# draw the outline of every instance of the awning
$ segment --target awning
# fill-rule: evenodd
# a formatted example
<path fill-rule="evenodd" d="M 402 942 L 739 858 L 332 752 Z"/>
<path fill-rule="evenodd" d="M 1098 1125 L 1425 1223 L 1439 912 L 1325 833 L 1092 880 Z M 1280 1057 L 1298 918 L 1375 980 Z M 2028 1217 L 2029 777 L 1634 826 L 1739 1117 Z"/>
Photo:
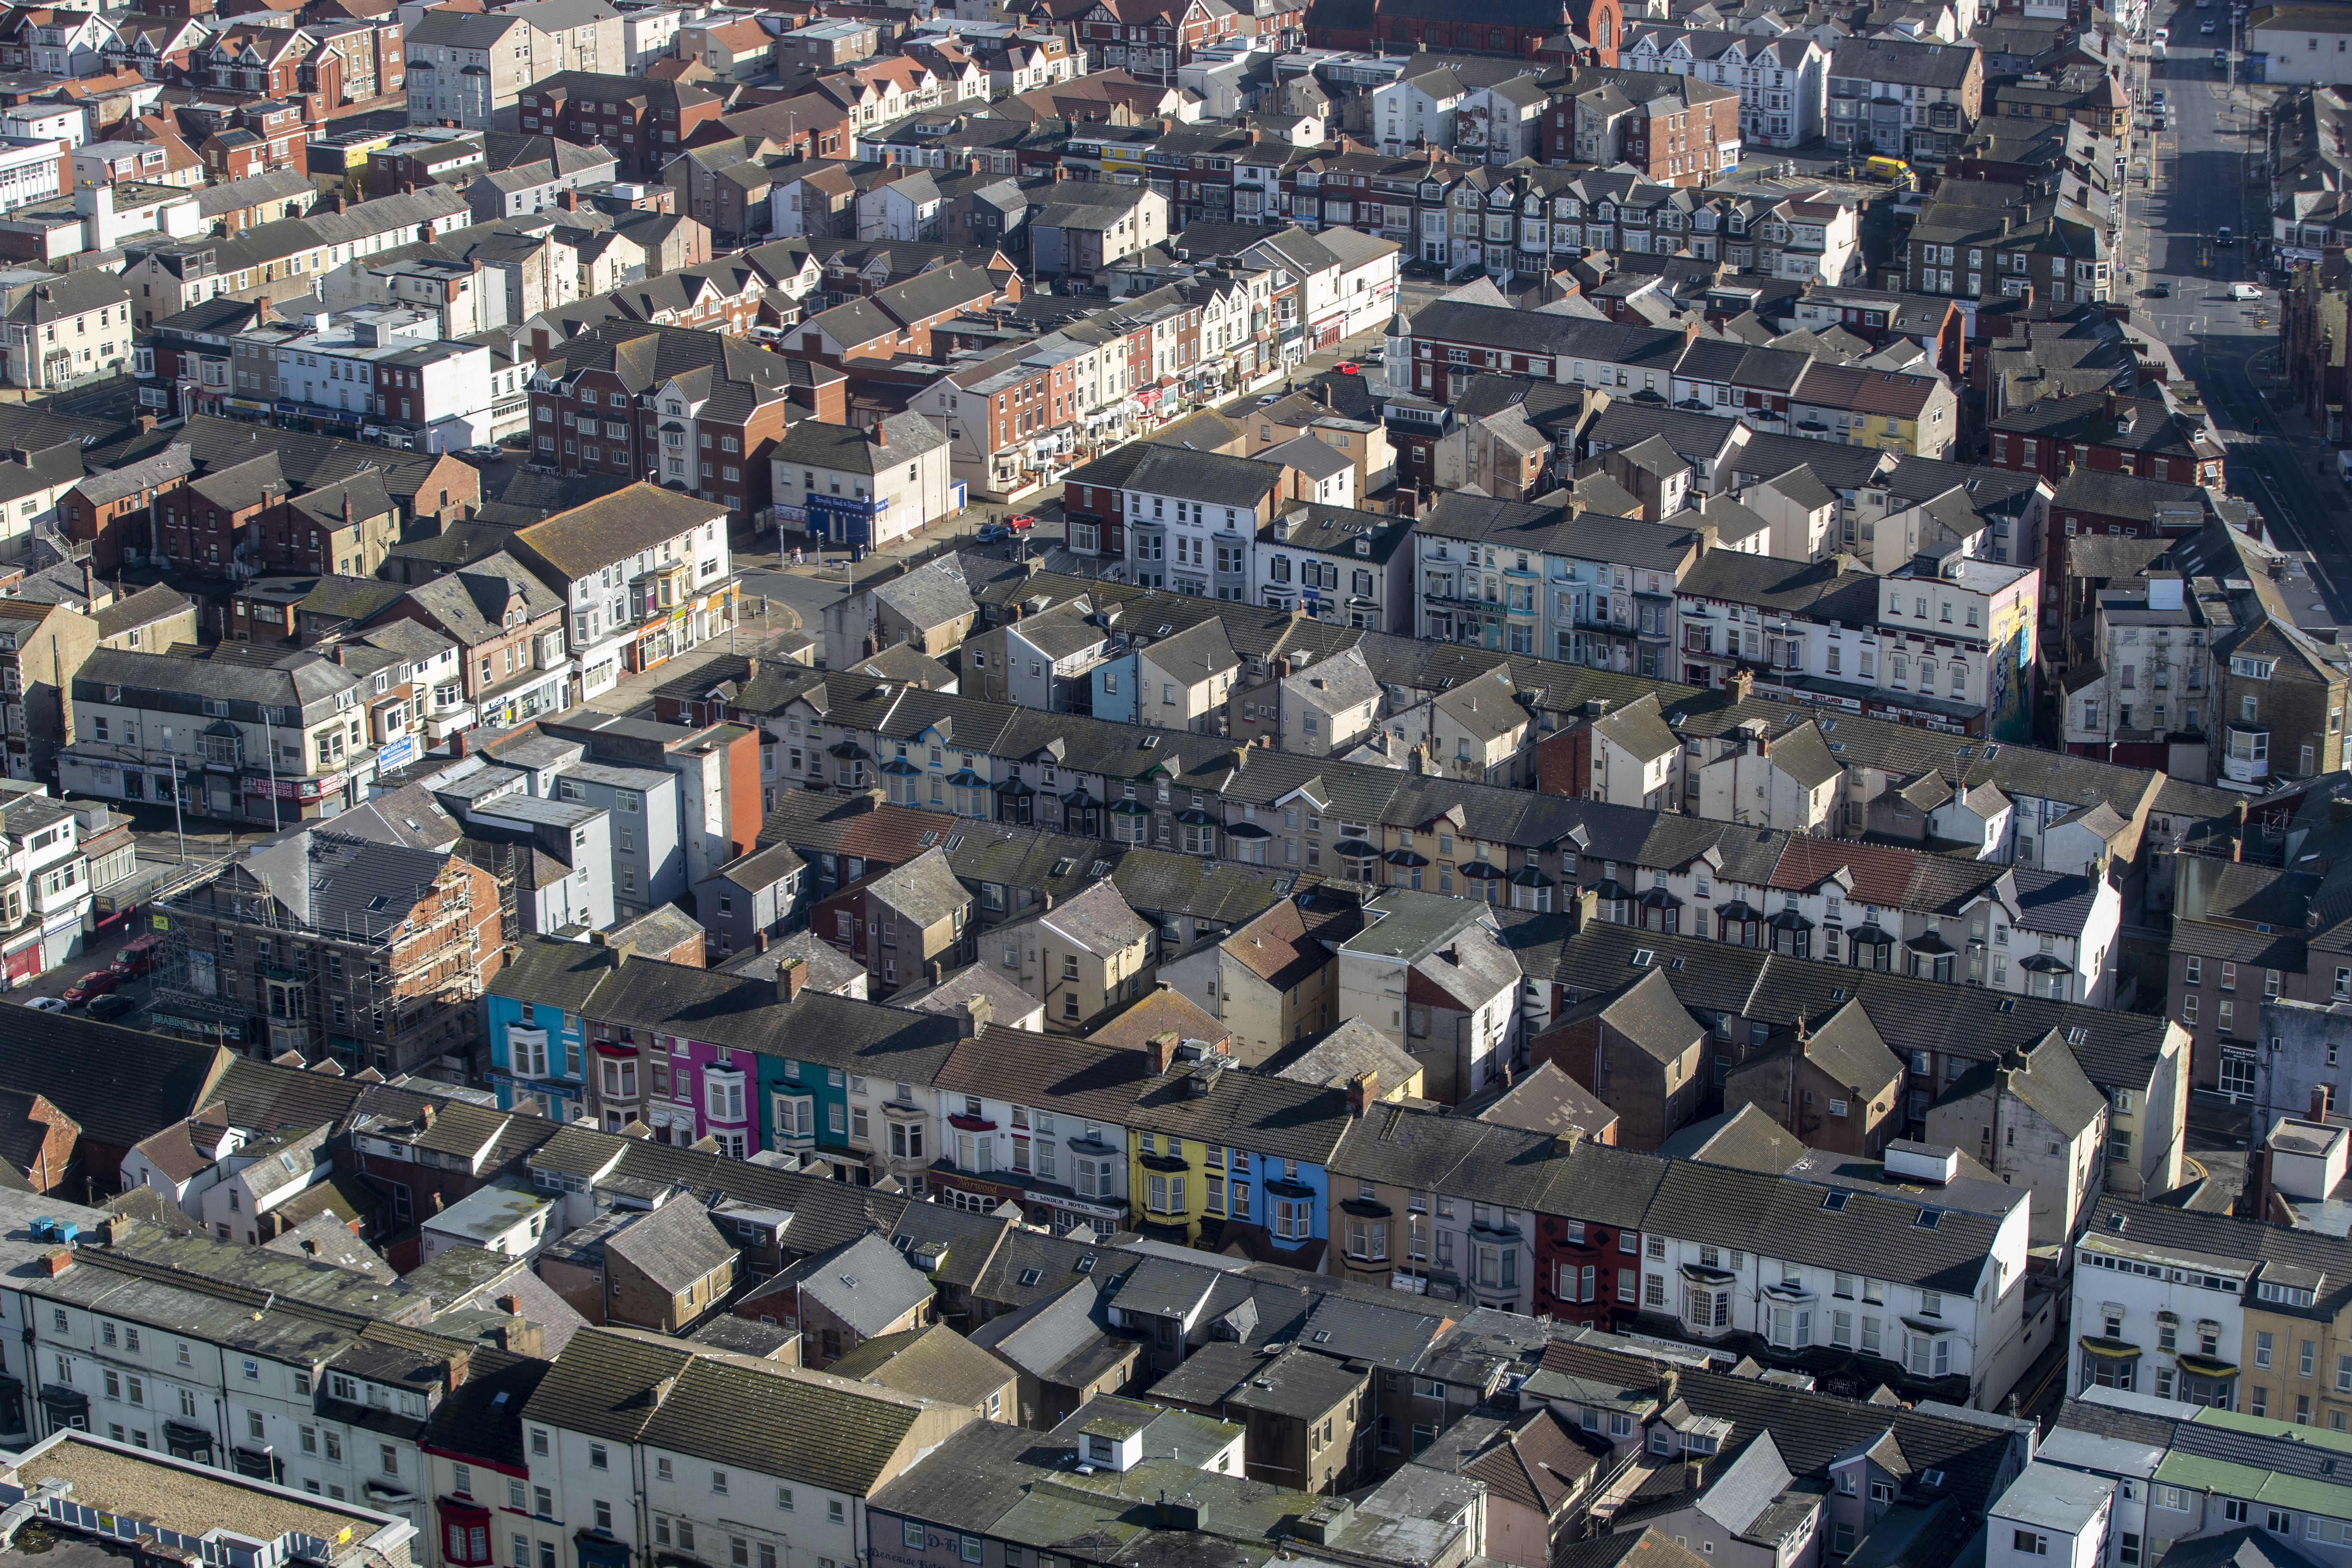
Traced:
<path fill-rule="evenodd" d="M 1556 881 L 1531 863 L 1521 867 L 1510 876 L 1509 880 L 1514 886 L 1548 888 L 1556 885 Z"/>
<path fill-rule="evenodd" d="M 1948 955 L 1956 951 L 1936 932 L 1929 931 L 1906 941 L 1904 946 L 1913 952 L 1932 956 Z"/>
<path fill-rule="evenodd" d="M 1797 910 L 1784 909 L 1766 919 L 1765 924 L 1770 929 L 1785 931 L 1809 931 L 1814 928 L 1814 923 L 1801 915 Z"/>
<path fill-rule="evenodd" d="M 1720 920 L 1741 922 L 1757 921 L 1761 913 L 1744 900 L 1735 900 L 1720 908 L 1718 913 Z"/>
<path fill-rule="evenodd" d="M 1387 852 L 1383 858 L 1389 864 L 1410 868 L 1425 867 L 1431 863 L 1426 858 L 1412 850 L 1401 848 Z"/>
<path fill-rule="evenodd" d="M 1253 840 L 1268 838 L 1272 836 L 1267 829 L 1255 823 L 1245 821 L 1224 825 L 1224 830 L 1229 837 Z"/>
<path fill-rule="evenodd" d="M 2199 1355 L 2182 1354 L 2176 1357 L 2179 1369 L 2189 1375 L 2210 1379 L 2234 1378 L 2240 1370 L 2237 1364 Z"/>
<path fill-rule="evenodd" d="M 1505 871 L 1491 863 L 1483 861 L 1473 861 L 1461 864 L 1457 868 L 1464 877 L 1481 880 L 1502 879 L 1505 876 Z"/>
<path fill-rule="evenodd" d="M 1016 775 L 1000 782 L 992 787 L 1000 795 L 1021 797 L 1035 795 L 1036 791 Z"/>

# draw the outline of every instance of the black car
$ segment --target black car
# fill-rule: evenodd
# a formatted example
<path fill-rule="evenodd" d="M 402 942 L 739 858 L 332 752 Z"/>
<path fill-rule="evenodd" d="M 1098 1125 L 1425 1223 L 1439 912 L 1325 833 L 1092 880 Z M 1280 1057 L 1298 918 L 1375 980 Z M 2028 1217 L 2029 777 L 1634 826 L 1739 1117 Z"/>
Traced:
<path fill-rule="evenodd" d="M 135 999 L 118 993 L 110 993 L 93 999 L 87 1010 L 88 1016 L 102 1021 L 110 1021 L 137 1010 L 140 1005 Z"/>
<path fill-rule="evenodd" d="M 2146 291 L 2151 297 L 2162 299 L 2169 299 L 2171 292 L 2169 281 L 2160 281 Z"/>

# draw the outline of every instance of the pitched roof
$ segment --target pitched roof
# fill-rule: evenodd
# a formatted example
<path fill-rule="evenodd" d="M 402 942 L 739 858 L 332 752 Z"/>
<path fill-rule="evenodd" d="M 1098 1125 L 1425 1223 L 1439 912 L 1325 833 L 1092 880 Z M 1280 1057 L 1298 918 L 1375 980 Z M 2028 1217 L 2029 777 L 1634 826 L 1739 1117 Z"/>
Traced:
<path fill-rule="evenodd" d="M 724 507 L 642 481 L 520 531 L 515 544 L 552 570 L 568 584 L 601 568 L 716 521 L 723 521 Z"/>
<path fill-rule="evenodd" d="M 733 1261 L 736 1249 L 721 1236 L 699 1204 L 675 1198 L 611 1234 L 604 1242 L 607 1257 L 624 1258 L 659 1288 L 674 1296 Z"/>
<path fill-rule="evenodd" d="M 932 1298 L 932 1279 L 918 1269 L 882 1234 L 870 1233 L 843 1246 L 803 1260 L 783 1270 L 753 1294 L 758 1297 L 795 1291 L 817 1302 L 863 1337 L 878 1334 Z"/>

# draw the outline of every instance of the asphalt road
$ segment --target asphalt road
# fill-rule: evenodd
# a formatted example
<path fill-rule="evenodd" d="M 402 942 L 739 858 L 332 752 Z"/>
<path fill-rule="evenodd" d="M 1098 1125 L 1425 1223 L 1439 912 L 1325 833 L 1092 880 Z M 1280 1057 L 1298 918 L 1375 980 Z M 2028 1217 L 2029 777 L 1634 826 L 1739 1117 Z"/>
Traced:
<path fill-rule="evenodd" d="M 2133 276 L 2134 317 L 2168 346 L 2204 398 L 2214 433 L 2226 446 L 2229 489 L 2253 503 L 2290 547 L 2310 551 L 2321 595 L 2338 616 L 2352 613 L 2352 601 L 2336 585 L 2352 585 L 2352 550 L 2346 542 L 2352 512 L 2332 469 L 2332 455 L 2273 395 L 2278 385 L 2270 374 L 2277 341 L 2278 292 L 2251 267 L 2246 237 L 2268 232 L 2263 137 L 2257 121 L 2270 92 L 2231 84 L 2210 63 L 2213 47 L 2227 41 L 2231 13 L 2220 0 L 2202 10 L 2189 2 L 2152 12 L 2150 26 L 2169 28 L 2171 59 L 2151 66 L 2150 87 L 2167 92 L 2169 129 L 2151 135 L 2142 114 L 2132 155 L 2132 190 L 2122 265 Z M 2253 281 L 2263 289 L 2259 302 L 2231 300 L 2230 283 Z M 2153 299 L 2145 291 L 2158 281 L 2170 284 L 2169 299 Z M 2199 31 L 2209 18 L 2220 24 L 2213 37 Z M 2147 159 L 2150 180 L 2141 186 L 2141 158 Z M 2232 243 L 2219 238 L 2224 225 L 2234 231 Z M 2331 466 L 2325 479 L 2314 468 L 2324 461 Z"/>

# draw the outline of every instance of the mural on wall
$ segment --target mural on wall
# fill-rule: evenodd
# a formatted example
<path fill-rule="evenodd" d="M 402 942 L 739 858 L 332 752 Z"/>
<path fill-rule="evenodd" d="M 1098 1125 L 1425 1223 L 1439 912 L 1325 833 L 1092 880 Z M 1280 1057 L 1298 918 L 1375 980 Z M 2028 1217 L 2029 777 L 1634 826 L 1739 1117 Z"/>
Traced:
<path fill-rule="evenodd" d="M 1995 740 L 2030 742 L 2032 738 L 2032 685 L 2034 596 L 2021 590 L 1991 605 L 1989 645 L 1991 649 L 1987 733 Z"/>

